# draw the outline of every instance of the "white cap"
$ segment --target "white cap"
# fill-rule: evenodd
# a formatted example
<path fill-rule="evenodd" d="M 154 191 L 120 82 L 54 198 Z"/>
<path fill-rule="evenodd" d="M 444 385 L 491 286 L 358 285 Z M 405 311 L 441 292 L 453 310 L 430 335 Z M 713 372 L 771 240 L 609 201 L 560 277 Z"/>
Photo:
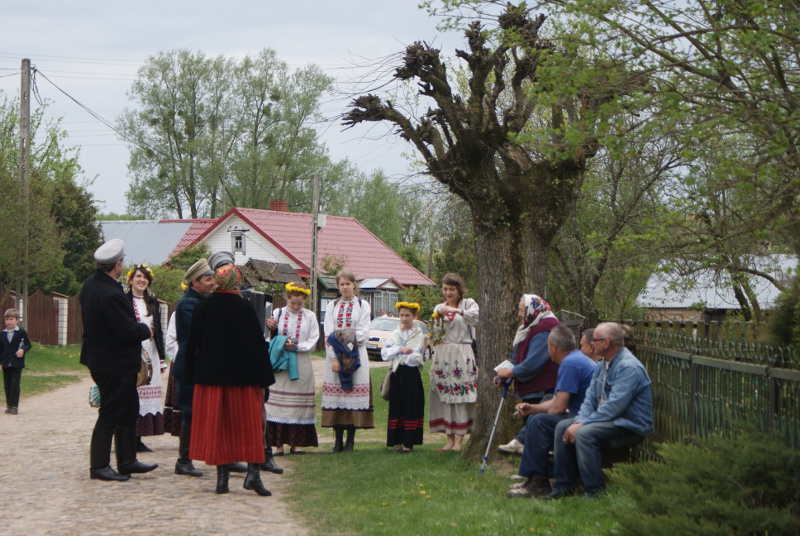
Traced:
<path fill-rule="evenodd" d="M 111 264 L 120 261 L 124 258 L 124 240 L 116 238 L 106 242 L 95 251 L 94 257 L 97 262 L 101 264 Z"/>

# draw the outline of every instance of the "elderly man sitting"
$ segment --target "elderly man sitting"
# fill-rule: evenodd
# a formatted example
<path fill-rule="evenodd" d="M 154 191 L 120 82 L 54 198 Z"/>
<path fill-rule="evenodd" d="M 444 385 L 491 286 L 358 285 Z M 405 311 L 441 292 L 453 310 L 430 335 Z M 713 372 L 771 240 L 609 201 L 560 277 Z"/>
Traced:
<path fill-rule="evenodd" d="M 554 326 L 547 339 L 547 348 L 551 359 L 559 365 L 554 397 L 538 404 L 520 403 L 516 408 L 522 415 L 533 415 L 526 423 L 524 448 L 518 474 L 528 479 L 524 483 L 514 484 L 509 488 L 508 497 L 526 497 L 547 495 L 551 490 L 548 472 L 549 452 L 553 449 L 555 428 L 560 421 L 576 414 L 580 408 L 596 366 L 594 361 L 576 348 L 574 336 L 571 330 L 564 326 Z"/>
<path fill-rule="evenodd" d="M 577 477 L 581 477 L 586 497 L 593 497 L 604 489 L 601 454 L 602 450 L 634 446 L 641 443 L 653 430 L 653 410 L 651 381 L 643 365 L 624 345 L 624 332 L 618 323 L 602 323 L 595 329 L 592 341 L 595 352 L 604 358 L 597 366 L 579 413 L 575 418 L 560 421 L 556 427 L 555 434 L 554 471 L 555 481 L 552 492 L 542 499 L 551 500 L 574 494 Z"/>

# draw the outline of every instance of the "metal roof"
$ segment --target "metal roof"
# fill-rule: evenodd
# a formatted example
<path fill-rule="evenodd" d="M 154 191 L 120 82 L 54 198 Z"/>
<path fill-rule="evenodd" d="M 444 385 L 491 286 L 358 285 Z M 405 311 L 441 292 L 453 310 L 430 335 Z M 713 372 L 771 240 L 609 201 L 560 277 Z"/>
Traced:
<path fill-rule="evenodd" d="M 651 275 L 645 288 L 640 294 L 637 300 L 640 306 L 648 308 L 689 309 L 703 303 L 706 309 L 739 309 L 740 305 L 732 290 L 729 276 L 726 271 L 717 271 L 713 269 L 701 269 L 686 277 L 681 277 L 677 274 L 657 272 Z M 747 264 L 750 268 L 766 273 L 779 280 L 784 280 L 790 277 L 798 265 L 798 257 L 790 255 L 767 255 L 750 257 Z M 750 282 L 759 304 L 763 308 L 773 307 L 780 293 L 779 289 L 764 277 L 750 276 Z"/>
<path fill-rule="evenodd" d="M 138 264 L 159 265 L 164 263 L 169 259 L 171 254 L 193 224 L 192 220 L 175 220 L 169 221 L 149 220 L 123 221 L 100 221 L 103 237 L 105 241 L 117 238 L 122 239 L 125 244 L 125 264 Z"/>

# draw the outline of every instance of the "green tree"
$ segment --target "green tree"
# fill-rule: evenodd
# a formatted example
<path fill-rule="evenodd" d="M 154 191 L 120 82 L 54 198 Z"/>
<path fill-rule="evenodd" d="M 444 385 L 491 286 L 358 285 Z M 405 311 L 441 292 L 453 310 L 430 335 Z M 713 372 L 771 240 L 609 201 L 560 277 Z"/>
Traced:
<path fill-rule="evenodd" d="M 397 186 L 389 182 L 382 171 L 375 171 L 371 178 L 364 177 L 355 184 L 353 201 L 348 207 L 348 215 L 356 219 L 388 246 L 395 251 L 399 251 L 403 243 L 403 223 L 401 216 L 402 196 Z"/>
<path fill-rule="evenodd" d="M 497 18 L 495 35 L 474 21 L 465 32 L 470 50 L 455 52 L 468 68 L 468 94 L 459 94 L 449 80 L 447 67 L 438 50 L 419 42 L 408 47 L 394 77 L 400 81 L 415 80 L 429 110 L 417 116 L 406 114 L 374 94 L 357 97 L 344 120 L 349 127 L 363 122 L 385 121 L 394 125 L 423 158 L 427 173 L 468 204 L 475 233 L 479 293 L 478 300 L 485 314 L 478 343 L 478 366 L 491 371 L 496 355 L 511 352 L 509 336 L 517 322 L 515 304 L 524 290 L 542 293 L 545 283 L 547 254 L 554 237 L 575 206 L 587 161 L 597 153 L 606 117 L 621 104 L 617 98 L 641 87 L 643 79 L 602 58 L 585 58 L 566 41 L 557 42 L 540 35 L 546 16 L 530 17 L 526 10 L 509 4 Z M 478 459 L 493 416 L 491 374 L 479 378 L 479 401 L 473 435 L 463 455 Z"/>

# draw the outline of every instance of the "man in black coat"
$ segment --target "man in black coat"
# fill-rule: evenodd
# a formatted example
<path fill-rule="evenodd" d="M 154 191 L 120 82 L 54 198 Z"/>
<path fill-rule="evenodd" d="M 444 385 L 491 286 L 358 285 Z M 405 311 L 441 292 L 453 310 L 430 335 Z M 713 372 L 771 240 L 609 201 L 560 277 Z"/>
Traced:
<path fill-rule="evenodd" d="M 95 251 L 96 272 L 85 281 L 80 293 L 83 325 L 83 339 L 80 362 L 89 368 L 92 377 L 99 388 L 101 403 L 91 441 L 90 454 L 90 478 L 109 481 L 127 481 L 131 473 L 145 473 L 155 469 L 158 464 L 144 464 L 136 460 L 136 423 L 139 410 L 139 402 L 136 383 L 141 364 L 141 341 L 149 339 L 153 334 L 145 324 L 137 323 L 132 305 L 118 280 L 123 270 L 124 242 L 113 238 Z M 118 473 L 110 467 L 110 452 L 112 439 L 116 439 L 115 445 Z"/>

